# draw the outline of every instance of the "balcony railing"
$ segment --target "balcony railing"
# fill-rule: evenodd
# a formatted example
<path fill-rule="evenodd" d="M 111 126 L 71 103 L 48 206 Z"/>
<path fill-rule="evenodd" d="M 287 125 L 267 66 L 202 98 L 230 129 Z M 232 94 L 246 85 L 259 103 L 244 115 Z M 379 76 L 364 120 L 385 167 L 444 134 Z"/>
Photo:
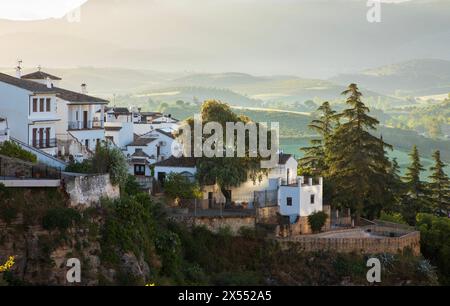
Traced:
<path fill-rule="evenodd" d="M 68 124 L 68 130 L 72 130 L 91 129 L 98 129 L 103 128 L 102 126 L 102 122 L 98 120 L 94 120 L 92 121 L 70 121 Z"/>
<path fill-rule="evenodd" d="M 35 148 L 42 149 L 49 148 L 53 148 L 57 147 L 57 142 L 56 138 L 48 138 L 50 139 L 35 140 L 33 141 L 32 146 Z"/>
<path fill-rule="evenodd" d="M 290 180 L 285 179 L 281 179 L 281 184 L 282 186 L 297 185 L 297 179 L 293 178 L 288 179 Z"/>

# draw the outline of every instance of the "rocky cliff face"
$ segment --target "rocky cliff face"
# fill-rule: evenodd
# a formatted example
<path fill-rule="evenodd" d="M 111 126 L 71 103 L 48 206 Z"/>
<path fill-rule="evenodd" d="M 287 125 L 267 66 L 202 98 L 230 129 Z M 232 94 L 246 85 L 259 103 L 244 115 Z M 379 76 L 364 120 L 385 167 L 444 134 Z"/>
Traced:
<path fill-rule="evenodd" d="M 121 273 L 132 274 L 145 280 L 145 276 L 149 274 L 149 267 L 143 260 L 137 258 L 133 253 L 119 254 L 120 264 L 114 267 L 102 264 L 101 258 L 100 227 L 103 222 L 100 208 L 87 210 L 77 209 L 82 217 L 80 222 L 64 230 L 56 229 L 44 229 L 43 220 L 48 210 L 56 208 L 64 209 L 69 206 L 69 200 L 61 190 L 48 194 L 48 191 L 42 190 L 33 191 L 29 190 L 21 190 L 13 194 L 5 195 L 0 200 L 0 263 L 6 261 L 9 256 L 15 256 L 15 264 L 11 270 L 3 275 L 3 283 L 39 285 L 82 285 L 115 284 L 117 278 Z M 71 267 L 67 267 L 67 260 L 74 257 L 81 261 L 81 283 L 75 284 L 67 282 L 66 275 Z M 25 202 L 12 210 L 7 204 L 18 203 L 19 198 Z M 39 201 L 48 197 L 47 203 Z M 2 277 L 0 273 L 0 285 L 2 282 Z M 24 213 L 23 209 L 30 209 Z"/>

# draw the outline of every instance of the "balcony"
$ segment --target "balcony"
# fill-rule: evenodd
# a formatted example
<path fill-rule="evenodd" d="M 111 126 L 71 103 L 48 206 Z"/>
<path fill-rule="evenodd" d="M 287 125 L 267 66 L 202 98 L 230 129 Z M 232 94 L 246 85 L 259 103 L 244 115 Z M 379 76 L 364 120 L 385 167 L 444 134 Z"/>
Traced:
<path fill-rule="evenodd" d="M 68 124 L 68 130 L 77 130 L 96 129 L 103 129 L 102 122 L 98 120 L 94 120 L 92 121 L 70 121 Z"/>
<path fill-rule="evenodd" d="M 49 148 L 53 148 L 57 147 L 57 142 L 56 138 L 48 138 L 50 139 L 34 140 L 32 144 L 32 145 L 34 148 L 43 149 Z"/>

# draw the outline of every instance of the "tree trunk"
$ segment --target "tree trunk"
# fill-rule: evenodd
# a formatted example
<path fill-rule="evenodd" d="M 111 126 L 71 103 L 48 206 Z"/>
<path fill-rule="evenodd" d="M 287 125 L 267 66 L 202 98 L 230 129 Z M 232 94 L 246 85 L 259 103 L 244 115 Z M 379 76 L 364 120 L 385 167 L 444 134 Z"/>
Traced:
<path fill-rule="evenodd" d="M 230 191 L 225 189 L 226 188 L 221 187 L 221 191 L 222 193 L 225 197 L 226 201 L 225 205 L 227 206 L 231 205 L 231 193 Z"/>

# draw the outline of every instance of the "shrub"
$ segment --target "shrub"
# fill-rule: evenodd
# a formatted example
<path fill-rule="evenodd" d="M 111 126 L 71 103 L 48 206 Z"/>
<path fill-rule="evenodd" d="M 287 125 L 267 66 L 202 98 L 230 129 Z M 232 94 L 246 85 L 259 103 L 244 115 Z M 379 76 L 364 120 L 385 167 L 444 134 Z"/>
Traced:
<path fill-rule="evenodd" d="M 63 231 L 70 227 L 73 223 L 77 223 L 81 220 L 81 216 L 77 210 L 70 208 L 52 208 L 47 211 L 43 218 L 42 222 L 43 228 L 49 230 L 58 229 Z"/>
<path fill-rule="evenodd" d="M 119 199 L 115 200 L 103 200 L 101 204 L 106 209 L 107 215 L 106 221 L 101 230 L 102 261 L 111 264 L 117 264 L 120 260 L 118 253 L 132 251 L 137 258 L 141 255 L 148 256 L 152 253 L 155 227 L 154 220 L 152 217 L 153 204 L 148 195 L 139 194 L 135 196 L 123 196 Z"/>
<path fill-rule="evenodd" d="M 10 203 L 0 203 L 0 218 L 5 222 L 8 224 L 9 224 L 16 218 L 18 211 L 19 210 Z"/>
<path fill-rule="evenodd" d="M 450 279 L 450 219 L 446 217 L 438 217 L 430 214 L 420 213 L 417 216 L 417 227 L 419 228 L 421 235 L 421 251 L 424 256 L 431 261 L 432 264 L 438 267 L 439 282 L 443 285 L 450 285 Z"/>
<path fill-rule="evenodd" d="M 325 224 L 326 220 L 328 219 L 328 215 L 324 212 L 323 211 L 319 211 L 314 213 L 309 216 L 308 217 L 308 222 L 311 228 L 314 233 L 319 232 Z"/>
<path fill-rule="evenodd" d="M 175 198 L 190 199 L 200 198 L 202 194 L 199 186 L 196 182 L 191 182 L 188 178 L 180 174 L 176 173 L 170 173 L 168 176 L 166 181 L 164 185 L 164 191 L 170 198 L 175 199 Z"/>
<path fill-rule="evenodd" d="M 86 174 L 93 173 L 92 161 L 90 160 L 85 160 L 80 163 L 81 162 L 73 162 L 68 165 L 65 170 L 65 171 L 75 173 L 84 173 Z"/>
<path fill-rule="evenodd" d="M 127 180 L 128 174 L 128 164 L 124 155 L 121 150 L 106 143 L 102 143 L 96 147 L 96 151 L 92 160 L 92 166 L 94 171 L 98 173 L 110 173 L 111 182 L 115 185 L 119 185 L 123 186 Z"/>
<path fill-rule="evenodd" d="M 0 145 L 0 154 L 3 155 L 10 157 L 19 159 L 21 160 L 30 162 L 35 163 L 37 162 L 37 156 L 23 149 L 17 144 L 13 142 L 9 141 L 6 141 L 1 144 Z"/>
<path fill-rule="evenodd" d="M 182 261 L 181 242 L 179 236 L 175 233 L 168 231 L 163 232 L 159 232 L 155 242 L 156 252 L 161 256 L 162 260 L 162 271 L 167 275 L 174 276 L 178 279 Z"/>
<path fill-rule="evenodd" d="M 391 222 L 401 224 L 408 224 L 400 213 L 387 213 L 383 211 L 382 211 L 379 219 L 383 221 Z"/>
<path fill-rule="evenodd" d="M 128 175 L 124 185 L 124 190 L 125 194 L 130 195 L 135 195 L 141 192 L 140 186 L 133 175 Z"/>
<path fill-rule="evenodd" d="M 10 201 L 11 195 L 11 191 L 2 184 L 0 184 L 0 218 L 5 222 L 9 224 L 17 215 L 18 211 L 17 207 L 17 203 L 13 203 Z"/>

